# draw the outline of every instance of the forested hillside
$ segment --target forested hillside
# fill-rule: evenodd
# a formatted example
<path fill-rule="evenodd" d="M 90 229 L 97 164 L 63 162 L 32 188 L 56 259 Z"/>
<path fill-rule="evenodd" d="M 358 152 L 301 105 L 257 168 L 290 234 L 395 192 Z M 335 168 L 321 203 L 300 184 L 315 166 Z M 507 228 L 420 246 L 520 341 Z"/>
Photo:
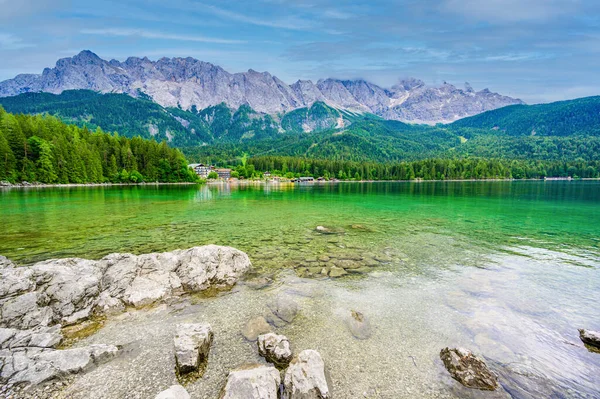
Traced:
<path fill-rule="evenodd" d="M 529 105 L 513 105 L 459 120 L 450 125 L 451 128 L 460 128 L 493 129 L 512 136 L 571 136 L 575 135 L 600 136 L 600 96 L 596 96 L 547 104 Z"/>
<path fill-rule="evenodd" d="M 129 182 L 155 181 L 168 182 L 196 181 L 197 177 L 187 166 L 187 162 L 179 150 L 169 148 L 167 144 L 135 137 L 131 139 L 106 133 L 99 128 L 92 132 L 88 129 L 66 124 L 55 117 L 38 115 L 16 115 L 8 113 L 0 106 L 0 180 L 7 180 L 11 182 L 74 183 Z"/>
<path fill-rule="evenodd" d="M 510 159 L 540 161 L 558 161 L 567 162 L 579 160 L 590 161 L 600 159 L 600 136 L 511 136 L 497 131 L 469 128 L 409 125 L 400 122 L 377 119 L 367 119 L 353 123 L 348 128 L 308 134 L 288 135 L 280 135 L 273 139 L 253 140 L 238 142 L 226 142 L 209 146 L 182 148 L 188 159 L 196 161 L 228 163 L 245 154 L 252 157 L 265 155 L 286 156 L 344 161 L 385 163 L 440 158 L 452 159 L 473 157 L 491 159 Z"/>
<path fill-rule="evenodd" d="M 499 160 L 506 166 L 513 160 L 524 161 L 521 169 L 532 172 L 511 171 L 511 175 L 544 175 L 544 170 L 552 176 L 567 164 L 577 169 L 577 177 L 594 174 L 580 163 L 600 160 L 600 96 L 533 106 L 517 105 L 488 112 L 447 125 L 413 125 L 383 119 L 371 114 L 352 113 L 333 108 L 321 102 L 283 114 L 269 115 L 258 113 L 246 104 L 236 110 L 222 104 L 198 110 L 193 107 L 188 112 L 178 108 L 164 108 L 141 95 L 137 99 L 124 94 L 104 94 L 83 90 L 75 90 L 56 95 L 45 93 L 29 93 L 7 98 L 0 98 L 0 104 L 5 104 L 9 111 L 37 114 L 47 113 L 95 132 L 97 127 L 129 137 L 138 136 L 180 147 L 190 161 L 236 167 L 242 159 L 270 156 L 345 162 L 395 164 L 435 159 L 453 161 L 470 159 Z M 429 175 L 460 176 L 464 172 L 437 170 Z M 497 174 L 494 168 L 486 168 L 492 176 Z M 535 162 L 543 162 L 545 166 L 540 170 Z M 107 173 L 104 178 L 112 179 L 113 174 Z M 417 166 L 415 177 L 426 177 L 419 174 Z M 337 175 L 339 170 L 326 170 Z M 150 173 L 148 177 L 154 179 L 156 174 Z"/>
<path fill-rule="evenodd" d="M 223 103 L 200 110 L 193 107 L 188 111 L 177 108 L 164 108 L 141 93 L 135 98 L 125 94 L 103 94 L 87 90 L 68 90 L 58 95 L 47 93 L 26 93 L 12 97 L 0 98 L 0 104 L 9 112 L 31 114 L 48 114 L 53 115 L 68 123 L 73 123 L 91 130 L 100 127 L 106 131 L 116 131 L 127 137 L 135 137 L 152 138 L 159 142 L 165 140 L 171 145 L 180 147 L 222 143 L 231 143 L 276 138 L 283 133 L 296 134 L 308 131 L 321 131 L 350 124 L 350 120 L 358 117 L 352 113 L 339 111 L 320 102 L 315 103 L 311 107 L 298 109 L 292 112 L 275 115 L 260 114 L 247 105 L 243 105 L 233 110 Z"/>
<path fill-rule="evenodd" d="M 211 140 L 210 134 L 206 126 L 194 114 L 175 109 L 169 110 L 142 96 L 137 98 L 124 94 L 102 94 L 87 90 L 68 90 L 59 95 L 47 93 L 27 93 L 13 97 L 0 98 L 0 104 L 10 113 L 41 114 L 45 113 L 56 116 L 65 122 L 70 123 L 93 130 L 99 127 L 106 131 L 118 131 L 122 136 L 131 137 L 153 138 L 159 141 L 165 140 L 175 145 L 194 145 Z"/>

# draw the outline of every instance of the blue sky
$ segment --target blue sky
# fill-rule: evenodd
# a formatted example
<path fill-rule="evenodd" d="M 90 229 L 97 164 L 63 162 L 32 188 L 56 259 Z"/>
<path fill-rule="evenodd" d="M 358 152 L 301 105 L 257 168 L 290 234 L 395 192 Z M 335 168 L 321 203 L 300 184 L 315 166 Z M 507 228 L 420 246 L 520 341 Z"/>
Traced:
<path fill-rule="evenodd" d="M 89 49 L 106 59 L 124 59 L 131 55 L 152 58 L 190 56 L 220 65 L 232 73 L 251 69 L 270 72 L 290 84 L 298 79 L 341 78 L 364 78 L 383 86 L 391 86 L 400 78 L 417 77 L 429 84 L 439 84 L 445 81 L 458 85 L 468 81 L 477 90 L 486 88 L 523 99 L 530 103 L 551 101 L 600 94 L 600 0 L 425 0 L 369 1 L 295 0 L 213 1 L 167 0 L 89 1 L 67 0 L 0 0 L 0 80 L 11 78 L 20 73 L 40 73 L 44 67 L 54 66 L 57 59 L 74 55 L 83 49 Z"/>

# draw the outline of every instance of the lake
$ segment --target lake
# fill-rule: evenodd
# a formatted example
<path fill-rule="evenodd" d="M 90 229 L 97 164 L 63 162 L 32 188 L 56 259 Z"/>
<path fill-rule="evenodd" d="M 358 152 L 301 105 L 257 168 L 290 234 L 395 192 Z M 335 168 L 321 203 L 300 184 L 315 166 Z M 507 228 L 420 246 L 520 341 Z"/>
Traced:
<path fill-rule="evenodd" d="M 118 343 L 132 346 L 127 356 L 75 379 L 69 397 L 123 397 L 132 389 L 156 393 L 174 381 L 170 364 L 172 332 L 162 327 L 183 320 L 206 320 L 214 326 L 216 343 L 204 379 L 186 388 L 197 397 L 216 397 L 228 370 L 248 361 L 258 361 L 255 348 L 239 335 L 247 320 L 266 311 L 265 302 L 276 293 L 285 292 L 296 297 L 301 306 L 300 317 L 291 324 L 276 330 L 289 337 L 296 349 L 319 349 L 330 371 L 335 397 L 400 398 L 493 398 L 500 397 L 533 398 L 548 397 L 597 398 L 600 385 L 600 354 L 588 351 L 578 339 L 577 328 L 600 329 L 600 181 L 493 181 L 471 182 L 277 184 L 36 188 L 0 190 L 0 253 L 23 265 L 50 258 L 77 257 L 96 259 L 113 252 L 149 253 L 212 243 L 233 246 L 249 254 L 255 271 L 232 292 L 213 298 L 195 298 L 184 311 L 162 308 L 141 311 L 134 317 L 110 319 L 102 329 L 82 342 Z M 483 356 L 499 377 L 503 389 L 493 393 L 468 390 L 450 378 L 442 367 L 438 351 L 447 346 L 464 346 Z M 358 340 L 347 330 L 346 317 L 351 310 L 361 311 L 369 320 L 373 332 L 368 339 Z M 267 288 L 257 289 L 251 280 L 267 277 L 273 281 Z M 342 278 L 329 278 L 332 269 L 346 269 Z M 101 383 L 125 374 L 131 376 L 108 384 Z M 150 373 L 153 381 L 142 381 L 137 377 Z"/>

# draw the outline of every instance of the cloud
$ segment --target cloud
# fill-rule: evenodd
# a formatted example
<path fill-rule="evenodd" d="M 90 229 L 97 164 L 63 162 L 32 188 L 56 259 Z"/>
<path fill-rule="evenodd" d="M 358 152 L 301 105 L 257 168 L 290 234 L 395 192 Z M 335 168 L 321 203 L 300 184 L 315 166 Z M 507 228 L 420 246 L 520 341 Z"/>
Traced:
<path fill-rule="evenodd" d="M 463 15 L 467 17 L 472 18 L 490 23 L 535 21 L 545 21 L 575 12 L 581 2 L 580 0 L 469 0 L 445 0 L 442 6 L 442 10 Z"/>
<path fill-rule="evenodd" d="M 247 41 L 207 37 L 196 35 L 184 35 L 150 31 L 141 29 L 117 28 L 109 28 L 107 29 L 85 29 L 81 30 L 81 34 L 92 35 L 110 36 L 133 37 L 138 37 L 150 39 L 156 39 L 182 41 L 186 41 L 221 44 L 243 44 Z"/>
<path fill-rule="evenodd" d="M 34 45 L 29 43 L 24 42 L 23 40 L 11 34 L 0 33 L 0 50 L 16 50 L 30 47 L 34 47 Z"/>
<path fill-rule="evenodd" d="M 552 54 L 530 53 L 511 53 L 507 54 L 490 55 L 483 58 L 483 61 L 494 62 L 498 61 L 503 62 L 511 62 L 526 61 L 546 59 L 552 58 L 555 56 Z"/>
<path fill-rule="evenodd" d="M 65 5 L 65 0 L 57 0 L 52 2 L 45 0 L 0 0 L 0 21 L 4 20 L 9 21 L 13 20 L 14 18 L 23 17 L 46 12 L 52 9 L 57 9 Z"/>
<path fill-rule="evenodd" d="M 334 19 L 339 19 L 344 20 L 349 19 L 353 17 L 353 14 L 339 10 L 335 9 L 326 9 L 322 14 L 324 17 Z"/>
<path fill-rule="evenodd" d="M 309 30 L 315 27 L 313 22 L 305 19 L 294 17 L 277 18 L 276 20 L 254 17 L 210 5 L 203 5 L 202 10 L 207 11 L 215 15 L 228 19 L 244 23 L 260 26 L 275 28 L 295 30 Z"/>

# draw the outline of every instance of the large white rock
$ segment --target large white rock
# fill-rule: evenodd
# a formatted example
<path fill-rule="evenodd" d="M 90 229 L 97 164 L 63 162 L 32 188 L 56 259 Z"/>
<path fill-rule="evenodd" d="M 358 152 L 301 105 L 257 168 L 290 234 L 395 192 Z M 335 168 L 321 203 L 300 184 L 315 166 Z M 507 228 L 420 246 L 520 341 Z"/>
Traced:
<path fill-rule="evenodd" d="M 44 261 L 27 267 L 0 267 L 0 327 L 27 329 L 59 323 L 66 325 L 77 323 L 88 318 L 94 313 L 109 314 L 123 311 L 126 306 L 144 306 L 184 292 L 197 292 L 213 287 L 219 288 L 232 286 L 252 266 L 246 254 L 234 248 L 208 245 L 185 250 L 141 255 L 123 254 L 111 254 L 98 261 L 75 258 Z"/>
<path fill-rule="evenodd" d="M 159 393 L 154 399 L 190 399 L 190 395 L 185 389 L 185 388 L 180 385 L 174 385 L 166 390 Z"/>
<path fill-rule="evenodd" d="M 207 361 L 213 338 L 213 333 L 210 324 L 179 324 L 174 339 L 175 357 L 177 370 L 180 375 L 186 374 L 191 372 L 198 371 L 200 366 L 203 362 Z"/>
<path fill-rule="evenodd" d="M 277 399 L 281 378 L 279 371 L 272 366 L 256 365 L 248 365 L 239 369 L 231 371 L 229 374 L 226 385 L 221 394 L 220 399 Z"/>
<path fill-rule="evenodd" d="M 331 394 L 326 375 L 324 362 L 318 352 L 314 350 L 304 350 L 295 357 L 290 364 L 284 376 L 284 392 L 283 399 L 327 399 L 331 398 Z"/>
<path fill-rule="evenodd" d="M 180 279 L 184 289 L 189 292 L 195 292 L 205 290 L 211 286 L 220 287 L 224 287 L 234 285 L 242 274 L 246 272 L 252 265 L 247 255 L 243 252 L 230 247 L 224 247 L 213 245 L 208 245 L 201 247 L 196 247 L 179 253 L 181 264 L 176 272 Z"/>

